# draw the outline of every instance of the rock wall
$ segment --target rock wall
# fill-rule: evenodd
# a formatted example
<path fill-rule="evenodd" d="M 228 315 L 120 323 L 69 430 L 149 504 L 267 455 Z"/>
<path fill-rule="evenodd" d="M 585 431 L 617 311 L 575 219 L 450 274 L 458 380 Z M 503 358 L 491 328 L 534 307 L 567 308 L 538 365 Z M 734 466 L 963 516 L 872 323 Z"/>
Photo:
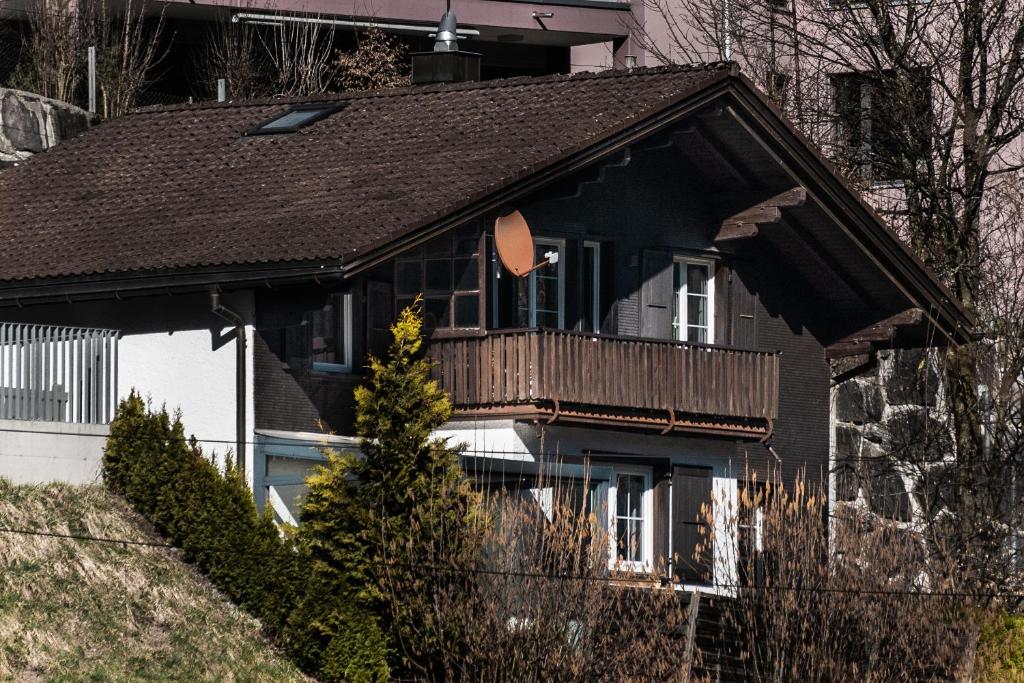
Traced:
<path fill-rule="evenodd" d="M 833 469 L 833 497 L 837 504 L 854 504 L 879 516 L 907 523 L 924 521 L 936 511 L 928 509 L 937 498 L 933 487 L 941 486 L 954 454 L 953 440 L 946 423 L 940 352 L 913 350 L 883 350 L 866 363 L 854 359 L 834 364 L 832 465 Z"/>
<path fill-rule="evenodd" d="M 72 105 L 18 90 L 0 88 L 0 165 L 7 165 L 23 160 L 60 142 L 87 130 L 90 124 L 90 116 L 86 111 Z"/>

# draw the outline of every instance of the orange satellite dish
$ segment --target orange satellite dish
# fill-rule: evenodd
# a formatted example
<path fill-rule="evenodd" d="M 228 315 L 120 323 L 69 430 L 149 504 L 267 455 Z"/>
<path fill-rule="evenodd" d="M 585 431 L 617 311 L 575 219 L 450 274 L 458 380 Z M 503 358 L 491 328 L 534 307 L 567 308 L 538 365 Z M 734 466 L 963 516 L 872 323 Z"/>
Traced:
<path fill-rule="evenodd" d="M 549 264 L 557 262 L 557 252 L 544 254 L 548 258 L 537 264 L 533 263 L 535 250 L 534 243 L 530 229 L 525 219 L 517 209 L 508 215 L 497 217 L 495 224 L 495 242 L 499 258 L 507 270 L 517 277 L 524 277 L 534 270 Z"/>

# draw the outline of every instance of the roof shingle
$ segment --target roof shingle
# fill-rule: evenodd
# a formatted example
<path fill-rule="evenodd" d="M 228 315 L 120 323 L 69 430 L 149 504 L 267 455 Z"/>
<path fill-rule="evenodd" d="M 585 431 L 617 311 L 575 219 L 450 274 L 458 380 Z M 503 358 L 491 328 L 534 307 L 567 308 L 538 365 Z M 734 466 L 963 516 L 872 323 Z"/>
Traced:
<path fill-rule="evenodd" d="M 102 125 L 0 175 L 0 281 L 198 267 L 348 258 L 454 211 L 603 138 L 733 72 L 731 64 L 720 64 L 409 88 L 315 98 L 347 101 L 342 111 L 291 134 L 245 137 L 242 132 L 285 110 L 296 99 L 143 109 Z"/>

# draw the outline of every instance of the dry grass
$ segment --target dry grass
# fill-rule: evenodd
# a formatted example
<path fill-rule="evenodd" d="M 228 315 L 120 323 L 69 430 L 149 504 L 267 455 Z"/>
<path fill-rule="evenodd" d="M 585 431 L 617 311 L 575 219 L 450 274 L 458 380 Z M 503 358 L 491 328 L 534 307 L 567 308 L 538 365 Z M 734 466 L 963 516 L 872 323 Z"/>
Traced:
<path fill-rule="evenodd" d="M 34 681 L 119 680 L 302 681 L 306 679 L 261 636 L 258 622 L 231 605 L 198 572 L 169 549 L 69 540 L 0 532 L 0 680 Z M 138 540 L 160 540 L 124 501 L 98 486 L 14 486 L 0 478 L 0 526 Z"/>

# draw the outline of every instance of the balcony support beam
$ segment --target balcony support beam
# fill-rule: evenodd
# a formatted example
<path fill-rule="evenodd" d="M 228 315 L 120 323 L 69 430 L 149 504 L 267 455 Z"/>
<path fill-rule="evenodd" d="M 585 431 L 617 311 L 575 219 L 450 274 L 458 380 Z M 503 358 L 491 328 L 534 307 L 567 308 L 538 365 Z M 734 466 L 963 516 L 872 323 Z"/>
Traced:
<path fill-rule="evenodd" d="M 722 221 L 719 231 L 714 240 L 720 242 L 751 238 L 758 235 L 760 225 L 781 223 L 782 217 L 782 209 L 801 206 L 805 203 L 807 195 L 806 189 L 802 187 L 796 187 L 779 194 L 731 216 Z"/>
<path fill-rule="evenodd" d="M 924 311 L 918 308 L 910 308 L 843 338 L 829 346 L 825 350 L 826 359 L 835 359 L 873 353 L 880 344 L 892 343 L 900 330 L 911 328 L 921 325 L 925 319 Z"/>

